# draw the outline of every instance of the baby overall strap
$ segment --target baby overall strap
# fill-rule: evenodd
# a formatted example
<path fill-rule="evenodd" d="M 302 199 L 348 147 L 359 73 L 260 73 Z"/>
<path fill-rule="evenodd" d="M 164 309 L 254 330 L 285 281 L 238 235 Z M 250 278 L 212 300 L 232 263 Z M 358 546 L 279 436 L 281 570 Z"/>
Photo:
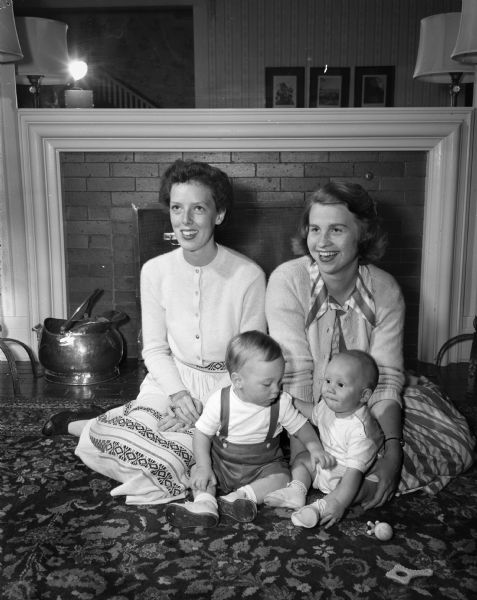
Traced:
<path fill-rule="evenodd" d="M 220 425 L 220 429 L 218 433 L 218 437 L 222 440 L 226 438 L 228 434 L 228 430 L 230 411 L 230 386 L 222 388 L 221 393 L 221 406 Z"/>
<path fill-rule="evenodd" d="M 279 417 L 280 399 L 278 398 L 270 407 L 270 420 L 269 429 L 267 434 L 266 441 L 273 439 L 276 429 Z"/>
<path fill-rule="evenodd" d="M 220 428 L 218 436 L 221 440 L 225 440 L 228 434 L 229 419 L 230 413 L 230 386 L 222 388 L 221 393 L 221 405 Z M 270 407 L 270 419 L 269 428 L 265 440 L 267 441 L 274 438 L 279 416 L 280 401 L 278 398 Z"/>

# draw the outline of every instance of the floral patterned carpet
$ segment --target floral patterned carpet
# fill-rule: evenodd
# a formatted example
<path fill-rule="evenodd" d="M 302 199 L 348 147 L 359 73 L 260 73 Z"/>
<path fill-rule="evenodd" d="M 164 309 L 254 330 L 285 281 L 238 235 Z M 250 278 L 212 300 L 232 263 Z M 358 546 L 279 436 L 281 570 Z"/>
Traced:
<path fill-rule="evenodd" d="M 338 525 L 328 530 L 306 530 L 292 526 L 289 510 L 261 508 L 256 521 L 250 524 L 238 524 L 226 518 L 216 528 L 179 531 L 165 521 L 163 506 L 131 507 L 108 495 L 113 482 L 87 470 L 74 456 L 74 439 L 68 438 L 16 437 L 2 440 L 2 486 L 1 511 L 3 523 L 2 598 L 10 600 L 124 599 L 161 600 L 249 598 L 283 600 L 401 598 L 434 598 L 471 599 L 477 592 L 477 486 L 475 469 L 460 477 L 435 497 L 416 495 L 396 499 L 385 508 L 366 513 L 355 509 Z M 394 536 L 388 543 L 366 533 L 368 520 L 386 521 L 394 527 Z M 397 570 L 408 581 L 396 581 L 388 576 L 397 564 L 410 571 Z M 411 570 L 426 570 L 420 576 Z"/>
<path fill-rule="evenodd" d="M 44 438 L 39 431 L 46 415 L 61 408 L 65 401 L 57 398 L 23 399 L 0 398 L 0 409 L 3 415 L 0 447 L 1 493 L 0 497 L 1 541 L 0 599 L 5 600 L 210 600 L 243 599 L 260 600 L 331 600 L 440 599 L 465 600 L 477 597 L 477 466 L 454 480 L 445 490 L 432 497 L 420 493 L 395 499 L 385 507 L 366 512 L 354 507 L 339 524 L 327 530 L 297 528 L 291 523 L 289 510 L 260 507 L 256 521 L 241 525 L 225 517 L 216 528 L 179 530 L 166 523 L 163 506 L 128 506 L 108 494 L 116 483 L 87 469 L 74 455 L 75 439 L 68 436 Z M 367 534 L 367 521 L 390 522 L 395 535 L 386 542 Z M 112 401 L 104 398 L 104 407 Z"/>

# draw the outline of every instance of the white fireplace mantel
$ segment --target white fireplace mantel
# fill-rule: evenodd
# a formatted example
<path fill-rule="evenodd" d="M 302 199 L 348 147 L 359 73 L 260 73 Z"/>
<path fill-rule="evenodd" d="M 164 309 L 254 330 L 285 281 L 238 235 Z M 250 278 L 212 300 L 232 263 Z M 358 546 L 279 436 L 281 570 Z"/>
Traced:
<path fill-rule="evenodd" d="M 426 108 L 386 109 L 245 109 L 155 110 L 51 109 L 18 111 L 26 246 L 28 312 L 27 319 L 31 327 L 50 316 L 66 317 L 66 293 L 60 163 L 60 153 L 67 151 L 281 151 L 319 150 L 324 151 L 375 150 L 424 151 L 428 152 L 419 327 L 419 358 L 431 363 L 443 341 L 463 330 L 461 293 L 464 288 L 464 277 L 471 167 L 472 109 Z M 35 345 L 33 337 L 28 342 Z"/>

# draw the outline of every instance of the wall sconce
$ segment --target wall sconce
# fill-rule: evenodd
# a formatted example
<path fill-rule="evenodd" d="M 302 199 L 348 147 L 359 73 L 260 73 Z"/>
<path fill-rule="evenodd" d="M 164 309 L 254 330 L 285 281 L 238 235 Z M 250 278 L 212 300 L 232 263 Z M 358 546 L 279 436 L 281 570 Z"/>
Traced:
<path fill-rule="evenodd" d="M 473 80 L 474 67 L 464 65 L 452 59 L 451 54 L 454 48 L 460 23 L 460 13 L 444 13 L 430 16 L 421 20 L 418 53 L 413 77 L 427 82 L 443 84 L 448 84 L 451 98 L 451 106 L 457 106 L 457 97 L 462 84 Z"/>
<path fill-rule="evenodd" d="M 13 9 L 13 4 L 11 0 L 0 0 L 0 63 L 9 63 L 17 61 L 23 58 L 23 54 L 20 45 L 15 25 Z"/>
<path fill-rule="evenodd" d="M 19 38 L 24 57 L 22 61 L 17 64 L 16 80 L 18 84 L 30 85 L 30 91 L 33 95 L 35 108 L 40 108 L 40 85 L 62 85 L 67 83 L 69 78 L 68 69 L 69 61 L 66 36 L 68 25 L 62 22 L 48 19 L 33 17 L 19 17 L 15 19 Z"/>
<path fill-rule="evenodd" d="M 477 3 L 473 0 L 463 0 L 462 5 L 462 10 L 459 29 L 456 42 L 452 54 L 452 59 L 464 63 L 473 65 L 474 73 L 474 83 L 473 106 L 477 108 L 477 86 L 476 82 L 477 68 Z"/>

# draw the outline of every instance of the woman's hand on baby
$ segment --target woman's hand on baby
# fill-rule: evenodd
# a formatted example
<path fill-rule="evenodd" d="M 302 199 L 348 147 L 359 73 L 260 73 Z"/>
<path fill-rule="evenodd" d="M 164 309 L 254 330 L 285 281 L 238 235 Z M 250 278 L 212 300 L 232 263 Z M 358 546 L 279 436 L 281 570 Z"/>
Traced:
<path fill-rule="evenodd" d="M 376 461 L 373 472 L 379 479 L 374 496 L 369 499 L 365 499 L 362 503 L 363 510 L 382 506 L 394 496 L 400 481 L 402 464 L 402 451 L 400 447 L 395 451 L 388 451 Z"/>
<path fill-rule="evenodd" d="M 171 395 L 171 406 L 177 419 L 189 426 L 193 426 L 202 413 L 203 407 L 202 403 L 197 399 L 192 397 L 188 391 L 184 390 Z"/>

